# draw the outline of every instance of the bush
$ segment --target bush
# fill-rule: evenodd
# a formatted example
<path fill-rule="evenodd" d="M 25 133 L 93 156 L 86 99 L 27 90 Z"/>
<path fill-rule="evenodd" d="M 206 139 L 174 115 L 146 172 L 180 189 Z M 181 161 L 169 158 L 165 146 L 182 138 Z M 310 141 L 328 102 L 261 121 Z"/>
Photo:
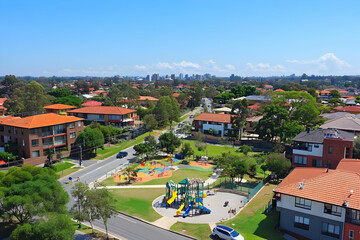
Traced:
<path fill-rule="evenodd" d="M 243 145 L 241 146 L 240 146 L 238 150 L 246 155 L 248 155 L 248 153 L 252 151 L 253 147 L 248 145 Z"/>
<path fill-rule="evenodd" d="M 4 160 L 6 161 L 10 160 L 8 161 L 13 161 L 17 159 L 17 156 L 15 156 L 11 153 L 5 152 L 0 152 L 0 160 Z"/>

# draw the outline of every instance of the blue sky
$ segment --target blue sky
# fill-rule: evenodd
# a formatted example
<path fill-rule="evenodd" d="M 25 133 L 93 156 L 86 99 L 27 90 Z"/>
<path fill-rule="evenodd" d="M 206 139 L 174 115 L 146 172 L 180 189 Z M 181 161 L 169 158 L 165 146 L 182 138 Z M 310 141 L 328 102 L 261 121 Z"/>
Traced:
<path fill-rule="evenodd" d="M 20 76 L 84 76 L 145 75 L 157 72 L 161 74 L 181 73 L 210 73 L 220 76 L 228 76 L 232 73 L 243 76 L 265 76 L 295 74 L 335 75 L 360 74 L 360 33 L 359 29 L 360 17 L 360 1 L 305 0 L 301 1 L 237 0 L 215 1 L 207 0 L 155 1 L 151 0 L 137 1 L 113 0 L 101 1 L 61 0 L 33 1 L 0 0 L 0 27 L 1 31 L 0 44 L 0 75 L 13 74 Z"/>

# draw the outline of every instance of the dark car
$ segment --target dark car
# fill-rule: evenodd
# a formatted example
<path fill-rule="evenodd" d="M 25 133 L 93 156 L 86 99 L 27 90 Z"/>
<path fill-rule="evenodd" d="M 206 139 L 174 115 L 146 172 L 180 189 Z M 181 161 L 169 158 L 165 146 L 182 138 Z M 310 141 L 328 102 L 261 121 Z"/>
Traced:
<path fill-rule="evenodd" d="M 122 158 L 127 156 L 129 154 L 127 152 L 123 151 L 122 151 L 118 153 L 116 157 L 117 158 Z"/>
<path fill-rule="evenodd" d="M 187 165 L 190 163 L 188 161 L 184 160 L 180 163 L 182 164 Z"/>

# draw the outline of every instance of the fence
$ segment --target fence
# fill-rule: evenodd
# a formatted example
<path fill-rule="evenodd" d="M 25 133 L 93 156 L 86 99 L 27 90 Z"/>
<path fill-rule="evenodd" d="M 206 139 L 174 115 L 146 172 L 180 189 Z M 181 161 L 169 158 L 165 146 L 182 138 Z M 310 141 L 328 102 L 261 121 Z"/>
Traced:
<path fill-rule="evenodd" d="M 104 180 L 122 170 L 128 166 L 129 166 L 130 163 L 129 162 L 125 162 L 114 169 L 108 172 L 104 175 L 95 181 L 98 182 L 100 182 Z M 89 186 L 90 188 L 94 187 L 94 184 L 95 182 L 91 182 L 90 184 L 89 182 Z"/>

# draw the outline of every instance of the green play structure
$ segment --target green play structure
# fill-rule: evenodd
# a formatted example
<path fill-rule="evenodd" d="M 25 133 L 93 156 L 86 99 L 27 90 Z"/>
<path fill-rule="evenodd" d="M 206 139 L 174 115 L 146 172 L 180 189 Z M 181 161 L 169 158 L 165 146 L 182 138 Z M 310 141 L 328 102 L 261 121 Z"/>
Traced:
<path fill-rule="evenodd" d="M 183 210 L 182 218 L 186 218 L 190 213 L 191 216 L 203 214 L 207 214 L 211 213 L 211 210 L 203 206 L 203 199 L 207 196 L 204 190 L 204 186 L 203 181 L 199 178 L 189 179 L 186 178 L 176 184 L 172 181 L 166 182 L 166 194 L 164 200 L 169 207 L 178 208 L 176 212 L 176 216 L 180 216 Z"/>

